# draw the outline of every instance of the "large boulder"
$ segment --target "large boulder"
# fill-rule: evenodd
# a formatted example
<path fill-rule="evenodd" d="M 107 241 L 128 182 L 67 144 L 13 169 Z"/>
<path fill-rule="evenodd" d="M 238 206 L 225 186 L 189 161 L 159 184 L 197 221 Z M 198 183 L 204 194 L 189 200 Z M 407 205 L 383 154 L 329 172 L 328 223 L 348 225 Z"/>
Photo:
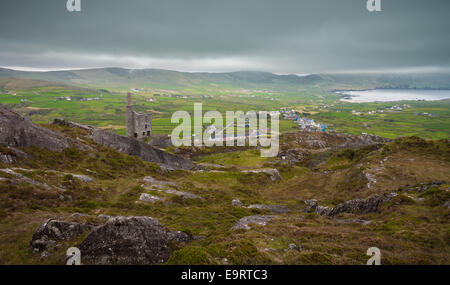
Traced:
<path fill-rule="evenodd" d="M 84 232 L 89 228 L 88 226 L 76 223 L 60 221 L 60 220 L 49 219 L 42 223 L 38 228 L 33 235 L 30 244 L 34 252 L 41 252 L 47 249 L 51 245 L 58 241 L 67 240 L 74 238 L 80 235 Z"/>
<path fill-rule="evenodd" d="M 131 265 L 160 264 L 168 260 L 171 254 L 168 244 L 171 240 L 187 242 L 190 238 L 182 232 L 171 232 L 166 230 L 156 218 L 133 216 L 130 217 L 118 216 L 109 219 L 105 224 L 94 229 L 89 234 L 79 247 L 84 261 L 95 264 L 127 264 Z"/>
<path fill-rule="evenodd" d="M 24 117 L 17 113 L 8 109 L 4 105 L 0 104 L 0 145 L 4 145 L 14 147 L 25 147 L 34 146 L 52 151 L 61 151 L 69 146 L 69 142 L 67 138 L 50 130 L 34 124 L 32 122 L 29 118 Z"/>

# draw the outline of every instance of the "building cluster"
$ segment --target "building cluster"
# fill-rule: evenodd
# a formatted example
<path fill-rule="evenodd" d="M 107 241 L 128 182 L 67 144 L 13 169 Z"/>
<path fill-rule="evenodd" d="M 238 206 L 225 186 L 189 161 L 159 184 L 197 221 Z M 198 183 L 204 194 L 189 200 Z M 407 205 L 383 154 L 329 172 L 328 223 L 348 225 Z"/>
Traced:
<path fill-rule="evenodd" d="M 72 97 L 68 96 L 64 96 L 62 97 L 58 97 L 57 96 L 56 101 L 71 101 L 75 100 L 82 101 L 92 101 L 101 100 L 101 98 L 99 97 L 92 97 L 86 98 L 75 96 Z"/>
<path fill-rule="evenodd" d="M 393 106 L 384 108 L 380 108 L 376 110 L 373 110 L 365 112 L 353 110 L 350 112 L 354 115 L 361 115 L 365 113 L 366 114 L 371 115 L 379 113 L 392 112 L 402 112 L 404 109 L 412 107 L 410 105 L 406 104 L 398 105 L 398 104 Z"/>
<path fill-rule="evenodd" d="M 304 118 L 306 117 L 302 117 L 295 120 L 299 127 L 304 130 L 309 131 L 320 131 L 324 132 L 327 131 L 327 126 L 328 125 L 319 123 L 312 119 Z"/>
<path fill-rule="evenodd" d="M 279 110 L 285 120 L 293 120 L 302 130 L 311 131 L 321 131 L 325 132 L 328 128 L 326 124 L 324 124 L 317 122 L 313 119 L 311 119 L 304 117 L 300 117 L 300 113 L 292 109 L 283 108 Z"/>
<path fill-rule="evenodd" d="M 417 116 L 421 115 L 431 117 L 436 117 L 436 115 L 432 113 L 424 112 L 422 113 L 418 112 L 413 113 Z"/>

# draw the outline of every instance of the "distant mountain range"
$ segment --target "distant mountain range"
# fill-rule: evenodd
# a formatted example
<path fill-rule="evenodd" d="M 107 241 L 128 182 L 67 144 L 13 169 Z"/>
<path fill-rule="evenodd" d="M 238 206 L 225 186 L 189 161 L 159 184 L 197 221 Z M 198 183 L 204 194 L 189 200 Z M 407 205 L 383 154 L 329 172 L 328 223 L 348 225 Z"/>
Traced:
<path fill-rule="evenodd" d="M 59 71 L 39 72 L 19 71 L 10 69 L 0 68 L 0 78 L 18 78 L 48 81 L 63 84 L 86 87 L 122 89 L 137 88 L 167 88 L 180 89 L 185 88 L 208 87 L 212 88 L 217 87 L 260 89 L 268 89 L 280 91 L 294 91 L 300 88 L 307 88 L 314 87 L 328 90 L 339 89 L 393 88 L 450 89 L 450 73 L 402 74 L 314 74 L 305 76 L 291 75 L 279 75 L 267 72 L 249 71 L 244 71 L 221 73 L 196 73 L 182 72 L 158 69 L 139 69 L 105 68 Z"/>

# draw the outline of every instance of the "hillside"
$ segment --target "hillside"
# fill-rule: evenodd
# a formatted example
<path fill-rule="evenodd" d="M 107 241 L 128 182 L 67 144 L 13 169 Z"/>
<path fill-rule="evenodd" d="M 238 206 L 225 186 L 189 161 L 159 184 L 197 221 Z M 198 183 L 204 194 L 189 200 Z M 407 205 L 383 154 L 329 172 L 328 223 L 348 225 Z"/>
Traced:
<path fill-rule="evenodd" d="M 441 73 L 433 74 L 368 74 L 364 75 L 348 74 L 316 74 L 304 76 L 290 75 L 278 75 L 268 72 L 246 71 L 222 73 L 194 73 L 155 69 L 140 69 L 106 68 L 61 71 L 41 72 L 26 72 L 0 68 L 0 77 L 9 77 L 26 78 L 57 82 L 72 85 L 105 88 L 125 89 L 132 88 L 166 88 L 213 87 L 217 86 L 239 88 L 252 88 L 256 89 L 267 88 L 274 90 L 292 91 L 302 87 L 319 87 L 326 90 L 337 89 L 393 88 L 411 88 L 450 89 L 450 74 Z"/>
<path fill-rule="evenodd" d="M 35 146 L 9 147 L 5 142 L 0 148 L 0 264 L 63 264 L 67 247 L 78 246 L 83 250 L 82 262 L 97 264 L 125 263 L 146 264 L 365 264 L 367 247 L 380 247 L 383 264 L 446 264 L 450 262 L 449 201 L 450 144 L 448 140 L 429 141 L 415 137 L 401 138 L 391 141 L 374 136 L 354 136 L 336 133 L 293 132 L 282 136 L 280 155 L 274 158 L 261 158 L 257 149 L 235 149 L 225 152 L 219 148 L 170 150 L 189 156 L 203 168 L 195 170 L 168 170 L 96 143 L 90 137 L 89 132 L 81 128 L 51 124 L 41 126 L 70 141 L 77 141 L 88 147 L 88 151 L 72 146 L 61 150 L 45 150 Z M 143 254 L 149 245 L 150 255 Z"/>

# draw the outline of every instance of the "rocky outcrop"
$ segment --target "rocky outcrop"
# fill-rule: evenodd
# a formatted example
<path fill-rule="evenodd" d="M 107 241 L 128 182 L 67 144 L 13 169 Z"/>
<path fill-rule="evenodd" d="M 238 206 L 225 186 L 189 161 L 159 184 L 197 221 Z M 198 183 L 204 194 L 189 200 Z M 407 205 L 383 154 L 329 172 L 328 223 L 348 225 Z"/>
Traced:
<path fill-rule="evenodd" d="M 245 229 L 247 230 L 251 229 L 250 224 L 256 224 L 254 225 L 264 226 L 266 225 L 268 221 L 269 221 L 276 217 L 272 215 L 257 215 L 253 216 L 248 216 L 244 217 L 237 221 L 233 227 L 232 226 L 231 230 L 241 229 Z"/>
<path fill-rule="evenodd" d="M 161 181 L 157 180 L 150 176 L 146 176 L 143 180 L 145 183 L 151 185 L 151 187 L 147 189 L 166 193 L 178 196 L 180 196 L 185 199 L 198 199 L 203 200 L 204 198 L 194 194 L 177 190 L 172 187 L 177 187 L 177 184 L 173 182 L 167 181 Z"/>
<path fill-rule="evenodd" d="M 276 214 L 281 214 L 288 213 L 289 211 L 288 207 L 276 205 L 257 204 L 256 204 L 255 205 L 251 205 L 247 207 L 250 208 L 266 210 L 270 211 Z"/>
<path fill-rule="evenodd" d="M 344 202 L 338 205 L 330 211 L 329 216 L 333 216 L 337 215 L 341 213 L 355 213 L 353 212 L 366 213 L 377 212 L 379 207 L 383 200 L 383 197 L 380 195 L 376 195 L 371 197 L 366 200 L 361 199 L 357 199 Z"/>
<path fill-rule="evenodd" d="M 170 147 L 173 145 L 171 139 L 168 135 L 154 134 L 153 135 L 152 134 L 148 143 L 152 146 L 154 147 L 161 148 L 165 149 Z"/>
<path fill-rule="evenodd" d="M 15 147 L 28 147 L 33 146 L 59 152 L 69 147 L 69 140 L 63 136 L 43 127 L 36 125 L 28 118 L 24 117 L 0 104 L 0 145 Z"/>
<path fill-rule="evenodd" d="M 10 154 L 6 154 L 0 153 L 0 162 L 2 163 L 11 164 L 15 162 L 16 161 L 16 157 L 15 156 Z"/>
<path fill-rule="evenodd" d="M 264 173 L 268 175 L 272 181 L 275 181 L 282 180 L 282 179 L 277 169 L 268 168 L 266 169 L 261 169 L 245 170 L 242 172 L 247 173 Z"/>
<path fill-rule="evenodd" d="M 154 203 L 158 201 L 162 201 L 165 199 L 156 196 L 145 193 L 142 193 L 139 198 L 139 201 L 145 202 L 149 202 Z"/>
<path fill-rule="evenodd" d="M 195 168 L 195 165 L 189 160 L 183 157 L 169 153 L 151 146 L 141 141 L 116 134 L 99 129 L 95 129 L 92 133 L 92 137 L 94 141 L 102 145 L 110 147 L 127 154 L 137 156 L 143 160 L 160 164 L 165 165 L 172 168 L 189 170 Z"/>
<path fill-rule="evenodd" d="M 86 131 L 91 132 L 95 129 L 95 127 L 87 125 L 80 124 L 75 122 L 73 122 L 58 118 L 55 118 L 53 122 L 53 124 L 71 128 L 78 128 Z"/>
<path fill-rule="evenodd" d="M 168 260 L 171 254 L 168 243 L 172 240 L 186 242 L 190 241 L 190 236 L 181 232 L 172 232 L 168 231 L 160 224 L 158 220 L 150 217 L 127 217 L 119 216 L 117 217 L 112 217 L 103 225 L 94 229 L 86 238 L 79 247 L 83 255 L 83 260 L 89 263 L 96 264 L 118 264 L 137 265 L 160 264 Z"/>
<path fill-rule="evenodd" d="M 9 146 L 4 150 L 0 150 L 0 162 L 8 164 L 11 164 L 17 161 L 18 158 L 23 158 L 27 159 L 31 157 L 31 156 L 24 152 L 18 149 Z"/>
<path fill-rule="evenodd" d="M 338 150 L 350 148 L 354 149 L 369 146 L 382 144 L 391 140 L 373 135 L 353 135 L 345 134 L 334 132 L 312 132 L 300 131 L 295 134 L 295 143 L 301 146 L 303 151 L 306 149 L 317 150 L 325 150 L 329 149 Z"/>
<path fill-rule="evenodd" d="M 34 252 L 41 252 L 45 250 L 50 246 L 58 241 L 64 240 L 68 240 L 76 237 L 80 235 L 88 229 L 88 226 L 75 223 L 66 222 L 52 219 L 49 219 L 40 225 L 33 235 L 30 244 Z"/>
<path fill-rule="evenodd" d="M 109 132 L 93 126 L 79 124 L 61 119 L 55 119 L 53 123 L 59 125 L 68 127 L 77 128 L 87 131 L 89 135 L 96 143 L 113 148 L 129 155 L 137 156 L 143 160 L 156 163 L 167 169 L 183 169 L 190 170 L 195 168 L 195 165 L 189 160 L 183 157 L 169 153 L 154 147 L 142 141 Z"/>
<path fill-rule="evenodd" d="M 351 200 L 338 204 L 335 208 L 325 207 L 318 204 L 317 200 L 313 199 L 307 200 L 305 201 L 306 207 L 304 211 L 307 212 L 314 212 L 319 215 L 333 217 L 341 213 L 353 213 L 357 212 L 360 213 L 364 213 L 377 212 L 380 206 L 383 201 L 383 196 L 379 195 L 374 195 L 366 200 L 360 199 Z"/>
<path fill-rule="evenodd" d="M 290 162 L 294 164 L 299 162 L 303 160 L 308 157 L 310 153 L 307 151 L 303 151 L 295 149 L 288 149 L 286 150 L 280 151 L 277 156 L 279 158 L 282 160 L 285 160 Z"/>
<path fill-rule="evenodd" d="M 42 187 L 48 190 L 52 188 L 51 187 L 45 183 L 42 183 L 27 177 L 15 171 L 18 168 L 14 168 L 14 170 L 9 168 L 5 168 L 7 169 L 0 169 L 1 172 L 8 174 L 14 177 L 12 181 L 17 182 L 23 182 L 31 184 L 37 186 Z M 20 169 L 18 170 L 23 170 L 25 171 L 27 169 Z"/>

